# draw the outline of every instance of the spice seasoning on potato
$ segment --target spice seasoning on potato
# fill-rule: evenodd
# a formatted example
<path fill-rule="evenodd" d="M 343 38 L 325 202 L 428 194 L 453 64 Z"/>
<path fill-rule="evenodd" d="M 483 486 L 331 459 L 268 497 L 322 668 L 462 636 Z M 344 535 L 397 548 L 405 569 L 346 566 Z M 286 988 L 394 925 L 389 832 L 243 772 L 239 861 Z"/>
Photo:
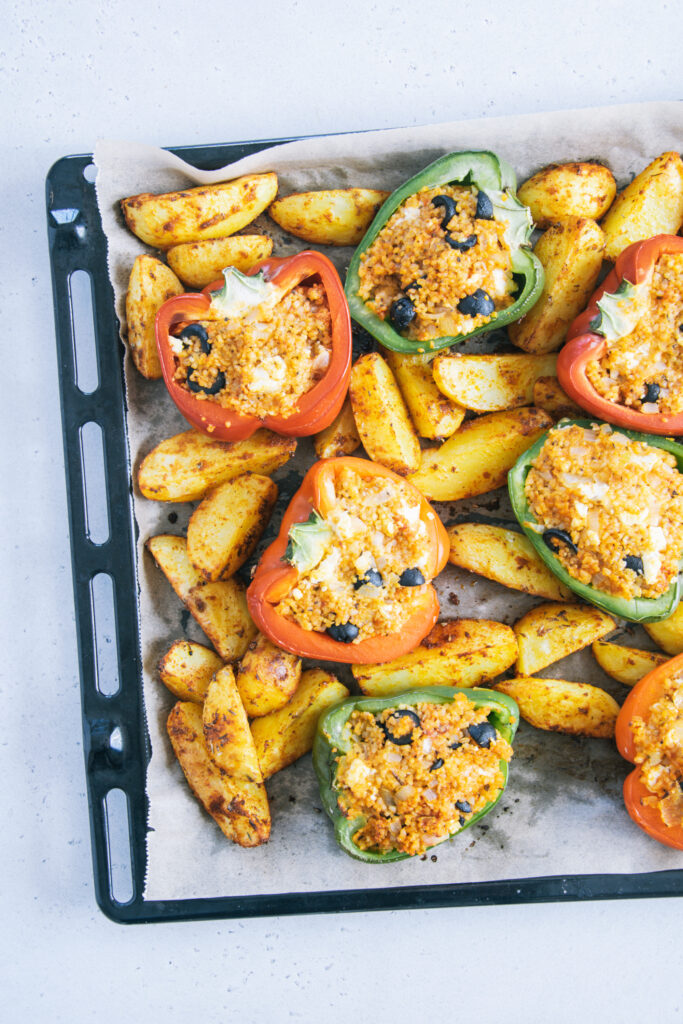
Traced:
<path fill-rule="evenodd" d="M 518 190 L 518 199 L 529 207 L 536 226 L 543 229 L 550 227 L 552 223 L 574 217 L 584 217 L 597 220 L 607 212 L 616 194 L 616 183 L 612 172 L 601 164 L 588 161 L 546 166 L 522 184 Z"/>

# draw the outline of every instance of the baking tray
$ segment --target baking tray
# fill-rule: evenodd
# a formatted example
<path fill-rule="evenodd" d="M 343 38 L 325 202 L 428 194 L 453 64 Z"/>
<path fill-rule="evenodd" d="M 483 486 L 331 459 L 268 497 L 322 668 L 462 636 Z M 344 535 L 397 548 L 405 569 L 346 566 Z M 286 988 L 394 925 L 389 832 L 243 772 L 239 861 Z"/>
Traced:
<path fill-rule="evenodd" d="M 151 752 L 143 705 L 135 553 L 136 530 L 127 437 L 122 345 L 107 268 L 106 244 L 96 200 L 91 154 L 62 157 L 50 170 L 46 182 L 48 237 L 52 277 L 81 689 L 84 749 L 96 900 L 103 913 L 119 923 L 349 911 L 361 911 L 683 895 L 683 870 L 673 870 L 633 874 L 598 874 L 530 877 L 487 882 L 262 894 L 175 900 L 144 899 L 147 821 L 146 771 Z M 83 339 L 77 333 L 72 283 L 77 270 L 89 275 L 93 322 L 87 339 L 96 380 L 92 391 L 78 386 L 77 354 L 82 359 Z M 89 519 L 88 498 L 93 496 L 82 428 L 95 423 L 102 433 L 101 463 L 95 470 L 110 526 L 107 539 L 97 544 Z M 108 575 L 112 588 L 112 647 L 116 652 L 112 677 L 118 673 L 118 686 L 103 678 L 98 649 L 105 642 L 96 623 L 93 580 Z M 201 169 L 215 169 L 285 139 L 179 148 L 170 150 Z M 113 793 L 124 799 L 126 809 L 114 828 L 110 818 Z M 124 896 L 116 880 L 123 872 L 128 880 Z"/>

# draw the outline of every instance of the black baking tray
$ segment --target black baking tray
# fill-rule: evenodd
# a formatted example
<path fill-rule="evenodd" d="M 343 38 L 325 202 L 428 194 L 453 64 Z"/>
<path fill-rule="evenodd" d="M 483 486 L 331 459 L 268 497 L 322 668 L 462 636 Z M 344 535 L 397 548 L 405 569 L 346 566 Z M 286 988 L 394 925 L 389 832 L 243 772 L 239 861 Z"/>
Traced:
<path fill-rule="evenodd" d="M 478 883 L 281 893 L 174 900 L 144 900 L 148 806 L 145 775 L 151 752 L 142 695 L 135 542 L 136 535 L 127 434 L 122 345 L 107 268 L 106 242 L 96 201 L 91 154 L 60 158 L 49 171 L 46 183 L 48 235 L 53 288 L 81 688 L 84 747 L 96 899 L 104 914 L 119 923 L 349 911 L 400 909 L 682 895 L 683 870 L 633 874 L 602 874 L 536 877 Z M 103 472 L 110 537 L 100 545 L 89 538 L 81 428 L 90 422 L 100 425 L 103 442 Z M 74 316 L 70 283 L 76 270 L 90 275 L 93 313 L 92 343 L 98 371 L 98 385 L 87 395 L 77 386 Z M 118 690 L 109 696 L 98 675 L 92 580 L 102 572 L 112 579 L 114 612 L 113 629 L 117 654 Z M 112 791 L 123 791 L 128 805 L 126 849 L 130 894 L 122 899 L 114 884 L 115 863 L 107 817 L 107 795 Z M 170 150 L 199 168 L 213 169 L 286 139 L 180 148 Z"/>

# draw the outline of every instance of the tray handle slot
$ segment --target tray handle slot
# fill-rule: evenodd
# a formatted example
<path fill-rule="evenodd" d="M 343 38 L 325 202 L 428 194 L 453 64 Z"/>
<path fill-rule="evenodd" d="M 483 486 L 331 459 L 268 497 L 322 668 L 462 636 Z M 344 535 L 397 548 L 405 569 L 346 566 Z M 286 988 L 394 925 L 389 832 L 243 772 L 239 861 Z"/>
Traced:
<path fill-rule="evenodd" d="M 99 572 L 90 579 L 92 625 L 95 662 L 95 684 L 98 692 L 107 698 L 116 696 L 120 690 L 119 659 L 118 635 L 113 580 L 109 573 Z"/>
<path fill-rule="evenodd" d="M 112 900 L 119 905 L 125 905 L 131 902 L 134 896 L 133 869 L 133 862 L 131 844 L 131 824 L 128 794 L 120 788 L 112 788 L 106 794 L 102 803 L 103 809 L 109 880 L 109 893 Z"/>
<path fill-rule="evenodd" d="M 108 507 L 107 482 L 104 457 L 103 436 L 101 425 L 91 420 L 80 426 L 80 440 L 84 497 L 85 523 L 87 537 L 94 544 L 100 546 L 110 539 L 110 525 Z"/>
<path fill-rule="evenodd" d="M 68 279 L 68 286 L 71 311 L 74 367 L 74 376 L 77 388 L 85 395 L 90 395 L 98 389 L 100 380 L 95 332 L 93 301 L 93 287 L 91 274 L 82 269 L 78 269 L 71 272 Z"/>

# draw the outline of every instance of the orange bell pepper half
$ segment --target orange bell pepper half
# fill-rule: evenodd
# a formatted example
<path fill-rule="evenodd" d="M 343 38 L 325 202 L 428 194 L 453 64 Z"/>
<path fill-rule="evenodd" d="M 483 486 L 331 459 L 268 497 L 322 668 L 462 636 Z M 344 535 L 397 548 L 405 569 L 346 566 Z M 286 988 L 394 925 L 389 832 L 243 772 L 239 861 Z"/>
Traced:
<path fill-rule="evenodd" d="M 341 470 L 348 467 L 366 477 L 382 476 L 399 482 L 420 498 L 420 518 L 427 528 L 429 561 L 425 578 L 432 579 L 444 568 L 448 558 L 449 542 L 445 528 L 429 504 L 413 486 L 389 469 L 365 459 L 343 457 L 316 462 L 308 471 L 284 515 L 278 537 L 264 552 L 247 593 L 249 611 L 258 628 L 276 645 L 299 656 L 346 663 L 363 664 L 379 663 L 394 659 L 413 650 L 431 630 L 438 619 L 439 603 L 433 586 L 426 587 L 421 605 L 396 634 L 372 637 L 355 644 L 335 640 L 325 633 L 307 630 L 279 614 L 275 607 L 297 582 L 298 571 L 284 559 L 292 524 L 306 522 L 314 510 L 323 518 L 334 502 L 334 478 Z"/>

